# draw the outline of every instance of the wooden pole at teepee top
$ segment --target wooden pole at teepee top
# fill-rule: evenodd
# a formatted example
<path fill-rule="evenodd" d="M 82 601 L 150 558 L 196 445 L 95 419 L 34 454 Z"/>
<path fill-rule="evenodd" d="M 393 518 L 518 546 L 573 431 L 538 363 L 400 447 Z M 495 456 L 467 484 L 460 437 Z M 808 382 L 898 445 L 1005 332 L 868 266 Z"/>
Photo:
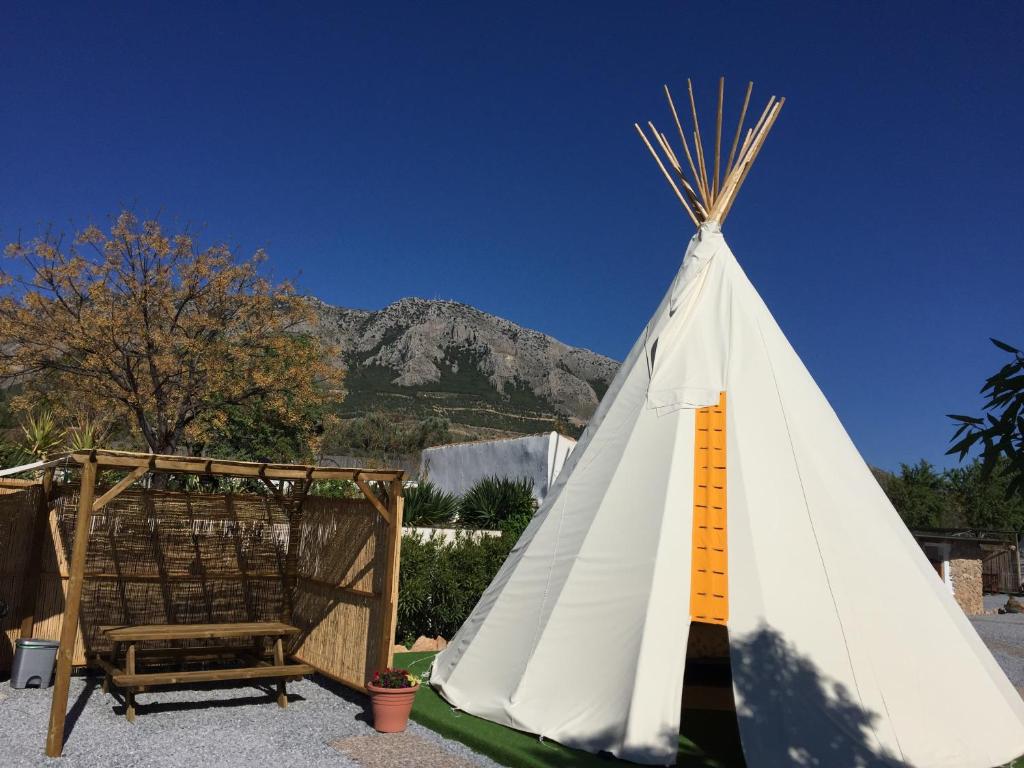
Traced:
<path fill-rule="evenodd" d="M 690 203 L 694 210 L 705 217 L 707 212 L 700 200 L 700 196 L 688 181 L 680 163 L 665 134 L 657 130 L 651 121 L 647 121 L 649 126 L 662 150 L 665 154 L 677 175 L 678 180 L 686 191 Z"/>
<path fill-rule="evenodd" d="M 698 116 L 696 108 L 692 81 L 688 78 L 687 83 L 692 116 L 694 123 L 694 135 L 695 151 L 701 175 L 700 179 L 706 200 L 709 205 L 713 203 L 713 197 L 710 192 L 705 163 Z"/>
<path fill-rule="evenodd" d="M 719 192 L 720 174 L 720 163 L 723 113 L 724 89 L 724 77 L 721 77 L 719 81 L 718 100 L 716 124 L 715 158 L 714 165 L 714 173 L 713 194 L 716 198 Z"/>
<path fill-rule="evenodd" d="M 643 130 L 638 124 L 635 124 L 635 128 L 642 139 L 670 185 L 689 216 L 693 222 L 695 226 L 700 226 L 700 222 L 695 215 L 664 165 L 660 157 L 654 149 Z"/>
<path fill-rule="evenodd" d="M 726 164 L 725 175 L 727 178 L 733 166 L 733 162 L 735 158 L 747 110 L 752 92 L 753 84 L 751 80 L 748 85 L 740 115 L 735 136 L 729 156 Z"/>
<path fill-rule="evenodd" d="M 696 185 L 700 189 L 700 178 L 689 148 L 685 133 L 669 90 L 666 84 L 664 88 L 667 99 L 678 129 L 688 163 Z M 705 207 L 710 206 L 710 202 L 705 196 L 702 201 Z"/>
<path fill-rule="evenodd" d="M 46 756 L 59 758 L 62 752 L 71 672 L 77 638 L 85 564 L 89 540 L 97 469 L 96 459 L 92 455 L 82 468 L 79 492 L 79 500 L 62 625 L 57 658 L 55 681 L 52 694 L 51 709 L 46 744 Z"/>
<path fill-rule="evenodd" d="M 739 188 L 743 183 L 775 122 L 785 100 L 771 96 L 755 124 L 744 130 L 754 82 L 748 82 L 728 158 L 722 158 L 722 133 L 724 117 L 724 76 L 719 81 L 714 137 L 714 157 L 712 166 L 703 144 L 692 81 L 687 78 L 687 87 L 693 123 L 692 139 L 694 148 L 691 154 L 688 139 L 668 86 L 662 86 L 681 140 L 689 169 L 689 177 L 667 136 L 658 130 L 651 120 L 647 124 L 654 137 L 654 145 L 648 138 L 644 129 L 635 123 L 635 128 L 690 218 L 698 228 L 703 222 L 714 221 L 721 224 L 730 211 Z M 675 176 L 669 171 L 662 159 L 662 153 Z M 661 155 L 655 148 L 655 143 L 661 150 Z"/>
<path fill-rule="evenodd" d="M 771 115 L 763 128 L 759 138 L 751 149 L 749 159 L 745 164 L 743 171 L 734 188 L 732 195 L 724 204 L 718 218 L 719 223 L 723 223 L 736 199 L 736 194 L 739 188 L 744 182 L 752 167 L 754 161 L 759 153 L 785 102 L 785 98 L 781 98 L 775 105 Z"/>

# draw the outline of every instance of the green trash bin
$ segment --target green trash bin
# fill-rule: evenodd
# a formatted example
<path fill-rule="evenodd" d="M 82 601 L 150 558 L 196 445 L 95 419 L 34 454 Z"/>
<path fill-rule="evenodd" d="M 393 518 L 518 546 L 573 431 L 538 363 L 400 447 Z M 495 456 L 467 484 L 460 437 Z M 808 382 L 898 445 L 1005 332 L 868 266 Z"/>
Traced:
<path fill-rule="evenodd" d="M 28 638 L 16 640 L 16 648 L 11 673 L 10 685 L 14 688 L 25 688 L 33 684 L 41 688 L 49 688 L 52 682 L 55 658 L 60 642 L 49 640 Z"/>

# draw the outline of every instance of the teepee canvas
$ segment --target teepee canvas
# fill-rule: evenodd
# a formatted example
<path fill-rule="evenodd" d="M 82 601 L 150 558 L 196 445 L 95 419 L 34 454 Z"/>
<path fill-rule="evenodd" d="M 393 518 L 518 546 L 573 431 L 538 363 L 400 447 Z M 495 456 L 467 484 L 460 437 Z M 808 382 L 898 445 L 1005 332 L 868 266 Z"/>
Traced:
<path fill-rule="evenodd" d="M 669 167 L 662 169 L 697 228 L 676 277 L 627 358 L 544 504 L 456 637 L 435 661 L 430 682 L 455 708 L 577 748 L 648 764 L 673 764 L 677 754 L 686 651 L 691 623 L 726 625 L 734 695 L 743 751 L 749 766 L 996 766 L 1024 753 L 1024 704 L 921 552 L 726 243 L 719 227 L 783 103 L 772 99 L 757 124 L 743 135 L 743 117 L 728 158 L 721 163 L 721 105 L 716 126 L 714 164 L 706 163 L 697 126 L 690 151 L 678 112 L 672 104 L 686 159 L 681 163 L 663 134 L 648 126 Z M 794 228 L 795 252 L 812 250 Z"/>

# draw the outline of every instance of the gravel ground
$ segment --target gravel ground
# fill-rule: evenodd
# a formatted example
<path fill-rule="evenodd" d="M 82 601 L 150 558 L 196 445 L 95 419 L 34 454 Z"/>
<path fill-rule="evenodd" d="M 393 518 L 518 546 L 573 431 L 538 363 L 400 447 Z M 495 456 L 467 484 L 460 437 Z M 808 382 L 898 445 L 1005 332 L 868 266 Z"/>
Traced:
<path fill-rule="evenodd" d="M 475 768 L 476 764 L 462 757 L 445 750 L 439 745 L 420 736 L 406 732 L 382 736 L 378 734 L 371 736 L 353 736 L 333 743 L 330 745 L 354 759 L 365 768 L 421 768 L 426 765 L 432 768 Z"/>
<path fill-rule="evenodd" d="M 42 756 L 50 705 L 50 690 L 12 689 L 7 682 L 0 684 L 0 767 L 9 768 L 44 766 L 51 768 L 203 768 L 246 768 L 271 765 L 277 768 L 354 768 L 361 765 L 329 744 L 353 736 L 377 736 L 369 724 L 368 699 L 317 675 L 288 686 L 290 703 L 284 711 L 274 703 L 271 687 L 214 685 L 167 689 L 137 695 L 137 719 L 133 725 L 124 720 L 121 698 L 101 693 L 100 678 L 72 678 L 64 755 L 60 762 Z M 424 738 L 473 766 L 498 768 L 498 764 L 413 722 L 407 732 Z"/>
<path fill-rule="evenodd" d="M 1005 594 L 985 594 L 983 597 L 984 608 L 986 613 L 995 613 L 1000 608 L 1004 607 L 1009 596 Z"/>
<path fill-rule="evenodd" d="M 986 615 L 970 617 L 971 622 L 1013 684 L 1019 689 L 1024 688 L 1024 614 L 1006 614 L 1002 615 Z"/>
<path fill-rule="evenodd" d="M 331 744 L 353 737 L 394 738 L 376 734 L 369 725 L 367 698 L 321 677 L 315 676 L 289 685 L 290 706 L 284 711 L 274 704 L 272 686 L 211 685 L 168 689 L 137 695 L 137 719 L 133 725 L 125 721 L 121 697 L 102 694 L 99 677 L 72 678 L 64 759 L 56 762 L 43 756 L 51 690 L 11 689 L 7 682 L 0 683 L 0 767 L 9 768 L 45 767 L 50 768 L 188 768 L 246 768 L 271 764 L 277 768 L 359 768 L 360 764 Z M 1024 694 L 1024 614 L 971 616 L 972 623 L 1014 685 Z M 464 763 L 482 768 L 500 768 L 497 763 L 412 722 L 407 731 L 450 753 L 453 765 Z M 437 760 L 416 761 L 415 753 L 402 758 L 382 765 L 427 765 Z M 986 596 L 987 611 L 1005 604 L 1005 596 Z M 408 739 L 409 751 L 414 749 L 418 739 Z"/>

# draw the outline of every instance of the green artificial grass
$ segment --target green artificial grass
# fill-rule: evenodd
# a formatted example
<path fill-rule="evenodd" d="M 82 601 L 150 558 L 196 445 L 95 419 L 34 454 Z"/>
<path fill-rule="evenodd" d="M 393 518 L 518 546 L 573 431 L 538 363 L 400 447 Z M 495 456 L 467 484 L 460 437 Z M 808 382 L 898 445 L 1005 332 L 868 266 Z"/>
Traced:
<path fill-rule="evenodd" d="M 418 692 L 412 712 L 412 719 L 442 735 L 463 744 L 503 765 L 515 768 L 607 768 L 611 765 L 631 766 L 635 764 L 609 757 L 599 756 L 571 749 L 551 741 L 540 741 L 537 737 L 460 712 L 456 712 L 428 685 L 424 684 Z M 736 768 L 744 766 L 736 721 L 732 713 L 688 710 L 682 725 L 687 734 L 681 734 L 677 765 L 686 768 Z M 420 675 L 426 672 L 435 653 L 431 652 L 411 653 L 395 654 L 394 665 Z M 1024 756 L 1010 763 L 1006 768 L 1024 768 Z"/>
<path fill-rule="evenodd" d="M 429 685 L 423 685 L 418 692 L 412 712 L 412 719 L 446 737 L 458 741 L 504 765 L 516 768 L 590 768 L 606 768 L 614 764 L 629 766 L 633 763 L 574 750 L 551 741 L 540 741 L 537 736 L 525 733 L 460 712 L 455 712 Z M 743 765 L 735 719 L 731 713 L 691 711 L 687 712 L 685 728 L 690 735 L 681 734 L 678 765 L 687 768 L 731 768 Z M 422 675 L 428 668 L 434 652 L 395 654 L 394 665 Z"/>

